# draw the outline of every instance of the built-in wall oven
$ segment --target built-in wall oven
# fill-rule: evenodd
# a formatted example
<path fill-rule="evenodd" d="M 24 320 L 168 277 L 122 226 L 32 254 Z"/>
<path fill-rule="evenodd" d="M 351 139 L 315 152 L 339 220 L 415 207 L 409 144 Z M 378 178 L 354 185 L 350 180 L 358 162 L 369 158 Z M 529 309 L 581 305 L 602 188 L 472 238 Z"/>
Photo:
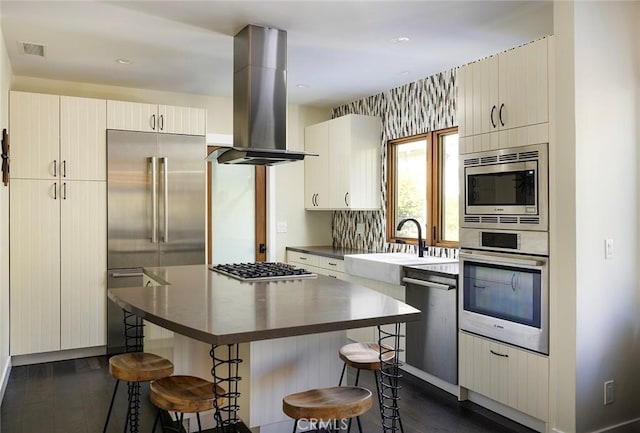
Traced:
<path fill-rule="evenodd" d="M 541 353 L 548 354 L 549 341 L 548 286 L 548 257 L 532 256 L 465 250 L 460 253 L 460 269 L 461 275 L 459 299 L 459 329 Z"/>
<path fill-rule="evenodd" d="M 548 196 L 548 144 L 524 146 L 461 155 L 461 179 L 464 190 L 461 201 L 459 308 L 459 326 L 461 330 L 545 354 L 549 353 L 549 269 Z"/>

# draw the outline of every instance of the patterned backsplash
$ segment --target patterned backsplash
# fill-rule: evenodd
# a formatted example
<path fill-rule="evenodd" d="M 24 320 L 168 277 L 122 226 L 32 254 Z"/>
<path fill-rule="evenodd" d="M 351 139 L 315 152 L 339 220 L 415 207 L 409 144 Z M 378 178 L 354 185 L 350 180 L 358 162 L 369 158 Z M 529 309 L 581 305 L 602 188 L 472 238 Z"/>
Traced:
<path fill-rule="evenodd" d="M 337 247 L 352 248 L 384 252 L 415 252 L 416 246 L 386 243 L 386 181 L 387 177 L 386 156 L 386 144 L 388 140 L 420 134 L 457 125 L 456 114 L 456 70 L 452 69 L 403 86 L 335 108 L 331 117 L 335 118 L 348 114 L 358 114 L 378 116 L 383 120 L 381 147 L 382 163 L 381 177 L 382 209 L 378 211 L 334 211 L 333 216 L 332 229 L 333 245 Z M 447 248 L 427 247 L 424 253 L 433 256 L 457 257 L 457 250 Z M 358 222 L 364 224 L 364 236 L 360 236 L 355 233 Z"/>

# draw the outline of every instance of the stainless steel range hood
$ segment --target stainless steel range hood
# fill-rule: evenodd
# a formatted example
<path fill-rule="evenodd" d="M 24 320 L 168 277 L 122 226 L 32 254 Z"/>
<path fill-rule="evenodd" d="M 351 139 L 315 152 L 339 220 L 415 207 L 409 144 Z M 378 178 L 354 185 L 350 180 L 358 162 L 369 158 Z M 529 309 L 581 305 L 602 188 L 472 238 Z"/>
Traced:
<path fill-rule="evenodd" d="M 309 154 L 304 152 L 288 151 L 286 147 L 287 121 L 286 75 L 287 37 L 285 31 L 273 28 L 248 25 L 234 37 L 233 140 L 233 148 L 221 148 L 209 155 L 207 159 L 217 159 L 218 163 L 254 165 L 272 165 L 301 160 Z"/>

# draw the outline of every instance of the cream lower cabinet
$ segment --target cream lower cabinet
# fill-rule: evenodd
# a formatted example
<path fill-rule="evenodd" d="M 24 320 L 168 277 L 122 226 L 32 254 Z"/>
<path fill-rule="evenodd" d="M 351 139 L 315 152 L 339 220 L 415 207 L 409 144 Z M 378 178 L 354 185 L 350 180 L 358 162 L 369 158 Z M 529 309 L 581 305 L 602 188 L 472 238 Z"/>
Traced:
<path fill-rule="evenodd" d="M 309 270 L 311 272 L 324 275 L 341 280 L 348 280 L 348 276 L 344 271 L 344 260 L 311 254 L 292 251 L 287 251 L 287 262 L 295 266 Z"/>
<path fill-rule="evenodd" d="M 62 197 L 60 201 L 60 311 L 61 315 L 60 330 L 60 349 L 64 350 L 106 345 L 106 270 L 107 256 L 106 181 L 70 181 L 62 183 Z"/>
<path fill-rule="evenodd" d="M 12 179 L 10 199 L 10 253 L 12 258 L 10 266 L 10 346 L 11 356 L 106 345 L 106 182 L 77 181 L 59 182 L 47 180 Z"/>
<path fill-rule="evenodd" d="M 460 386 L 476 392 L 496 401 L 540 420 L 548 421 L 548 397 L 549 363 L 548 357 L 476 336 L 463 332 L 459 332 L 459 380 Z"/>
<path fill-rule="evenodd" d="M 147 132 L 169 133 L 191 135 L 206 135 L 206 109 L 162 105 L 108 100 L 107 105 L 107 129 L 114 129 Z"/>
<path fill-rule="evenodd" d="M 35 180 L 11 179 L 10 212 L 10 355 L 19 355 L 60 350 L 60 200 L 53 198 L 57 193 L 57 182 L 46 180 Z"/>

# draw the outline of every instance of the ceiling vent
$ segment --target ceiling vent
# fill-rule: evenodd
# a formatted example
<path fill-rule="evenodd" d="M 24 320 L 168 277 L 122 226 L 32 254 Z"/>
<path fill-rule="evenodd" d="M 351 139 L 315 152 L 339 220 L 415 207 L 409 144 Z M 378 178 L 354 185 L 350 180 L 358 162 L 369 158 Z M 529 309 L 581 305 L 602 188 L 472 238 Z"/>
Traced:
<path fill-rule="evenodd" d="M 45 58 L 45 46 L 40 44 L 31 43 L 25 42 L 18 42 L 20 52 L 25 55 L 31 55 Z"/>

